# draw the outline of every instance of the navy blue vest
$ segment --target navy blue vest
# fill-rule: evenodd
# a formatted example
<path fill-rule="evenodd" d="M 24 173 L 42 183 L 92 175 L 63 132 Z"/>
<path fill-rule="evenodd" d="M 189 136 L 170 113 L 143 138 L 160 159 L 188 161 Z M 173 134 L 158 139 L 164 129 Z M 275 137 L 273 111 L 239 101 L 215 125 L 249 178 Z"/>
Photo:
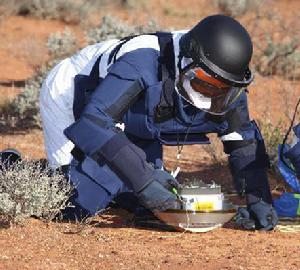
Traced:
<path fill-rule="evenodd" d="M 150 139 L 158 140 L 163 144 L 167 145 L 190 144 L 197 144 L 210 143 L 205 134 L 210 133 L 222 133 L 227 129 L 228 125 L 225 120 L 212 118 L 209 114 L 194 107 L 181 98 L 174 89 L 175 73 L 175 62 L 173 44 L 171 33 L 165 34 L 161 34 L 157 33 L 161 52 L 159 61 L 160 63 L 158 74 L 159 83 L 145 89 L 139 100 L 130 107 L 123 117 L 123 121 L 125 125 L 125 133 L 129 134 L 142 139 Z M 96 61 L 89 76 L 80 74 L 75 77 L 74 82 L 75 88 L 73 110 L 76 121 L 79 117 L 84 107 L 88 102 L 90 95 L 97 86 L 102 80 L 99 76 L 99 64 L 102 54 Z M 168 96 L 169 112 L 171 115 L 162 121 L 157 121 L 157 107 L 160 105 L 164 106 L 166 102 L 162 97 Z M 112 52 L 109 58 L 111 62 L 121 46 L 119 45 Z M 121 45 L 133 37 L 129 37 L 120 43 Z M 164 52 L 173 52 L 168 54 Z"/>

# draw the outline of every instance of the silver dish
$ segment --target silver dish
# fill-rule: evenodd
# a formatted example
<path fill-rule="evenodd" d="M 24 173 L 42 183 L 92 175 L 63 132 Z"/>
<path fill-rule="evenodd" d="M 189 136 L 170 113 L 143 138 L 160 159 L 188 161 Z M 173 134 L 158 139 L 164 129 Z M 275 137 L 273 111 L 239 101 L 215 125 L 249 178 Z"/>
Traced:
<path fill-rule="evenodd" d="M 215 211 L 197 211 L 185 210 L 173 209 L 162 212 L 158 212 L 158 211 L 154 213 L 160 220 L 180 231 L 186 230 L 192 232 L 205 232 L 213 230 L 213 229 L 221 227 L 235 216 L 236 212 L 236 206 L 230 203 L 224 203 L 223 209 Z"/>

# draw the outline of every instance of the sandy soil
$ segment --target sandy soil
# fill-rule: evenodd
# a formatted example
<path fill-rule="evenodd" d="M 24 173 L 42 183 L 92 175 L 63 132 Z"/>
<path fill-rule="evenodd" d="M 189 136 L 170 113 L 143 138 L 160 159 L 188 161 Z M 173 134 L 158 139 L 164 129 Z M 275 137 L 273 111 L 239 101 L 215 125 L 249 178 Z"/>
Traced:
<path fill-rule="evenodd" d="M 109 209 L 101 215 L 84 223 L 47 223 L 34 219 L 27 220 L 23 225 L 8 227 L 0 223 L 0 269 L 10 270 L 25 269 L 170 269 L 269 269 L 300 269 L 300 233 L 285 233 L 278 230 L 270 232 L 251 232 L 240 230 L 232 221 L 224 227 L 205 234 L 198 234 L 171 232 L 155 229 L 145 229 L 134 227 L 132 215 L 125 211 Z M 0 103 L 12 98 L 22 90 L 17 84 L 31 77 L 36 67 L 48 60 L 46 41 L 50 33 L 64 30 L 65 24 L 55 21 L 44 21 L 36 19 L 12 16 L 1 20 L 0 27 L 1 38 L 0 43 Z M 100 11 L 98 16 L 92 19 L 96 23 L 99 16 L 108 13 L 118 16 L 130 22 L 142 23 L 153 16 L 162 27 L 188 28 L 201 17 L 216 12 L 216 8 L 204 0 L 170 1 L 152 0 L 143 6 L 123 11 L 116 5 L 107 7 Z M 250 89 L 249 98 L 252 117 L 276 122 L 280 119 L 285 119 L 300 93 L 299 84 L 285 81 L 280 78 L 265 78 L 258 76 Z M 209 182 L 213 180 L 221 184 L 225 192 L 233 192 L 233 187 L 227 166 L 213 164 L 210 154 L 200 146 L 188 146 L 183 149 L 180 165 L 183 169 L 180 175 L 182 179 L 196 177 Z M 8 132 L 0 134 L 0 149 L 11 147 L 19 149 L 25 157 L 37 159 L 45 157 L 42 134 L 39 129 L 15 133 Z M 270 9 L 278 11 L 288 20 L 293 12 L 299 10 L 300 4 L 298 0 L 286 1 L 268 1 Z M 165 151 L 166 167 L 171 170 L 176 166 L 176 148 L 166 146 Z M 69 26 L 80 38 L 84 31 L 78 26 Z M 275 185 L 276 181 L 272 178 L 271 185 Z M 283 88 L 285 93 L 282 99 Z"/>
<path fill-rule="evenodd" d="M 262 269 L 266 270 L 273 269 L 299 269 L 299 235 L 276 232 L 267 233 L 240 231 L 229 225 L 228 226 L 205 234 L 175 233 L 134 228 L 128 222 L 118 215 L 111 213 L 98 218 L 93 225 L 84 226 L 67 224 L 45 224 L 35 220 L 31 220 L 23 227 L 0 230 L 0 269 L 145 269 Z"/>

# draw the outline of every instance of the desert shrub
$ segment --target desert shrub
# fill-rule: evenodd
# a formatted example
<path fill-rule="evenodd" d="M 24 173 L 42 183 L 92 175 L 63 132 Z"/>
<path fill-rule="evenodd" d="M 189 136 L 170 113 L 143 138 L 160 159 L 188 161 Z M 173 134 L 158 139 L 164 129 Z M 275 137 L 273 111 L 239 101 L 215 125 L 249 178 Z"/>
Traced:
<path fill-rule="evenodd" d="M 147 4 L 147 1 L 143 0 L 122 0 L 120 1 L 122 5 L 122 6 L 129 9 L 138 8 L 146 8 Z"/>
<path fill-rule="evenodd" d="M 183 9 L 180 7 L 179 7 L 173 3 L 172 2 L 168 2 L 166 1 L 161 8 L 163 12 L 164 15 L 169 16 L 173 16 L 179 18 L 189 18 L 194 16 L 193 13 L 193 11 L 189 9 Z"/>
<path fill-rule="evenodd" d="M 154 32 L 158 30 L 159 26 L 153 21 L 149 21 L 147 25 L 141 26 L 143 25 L 135 26 L 130 26 L 115 17 L 108 15 L 103 17 L 101 22 L 99 26 L 91 29 L 86 32 L 86 40 L 88 44 L 92 44 L 103 41 L 109 39 L 121 38 L 127 36 L 136 34 Z"/>
<path fill-rule="evenodd" d="M 229 16 L 235 17 L 243 15 L 250 10 L 256 9 L 261 2 L 263 2 L 263 0 L 215 0 L 216 5 L 220 11 L 222 13 Z"/>
<path fill-rule="evenodd" d="M 108 0 L 92 0 L 88 1 L 80 0 L 21 0 L 12 0 L 8 1 L 4 0 L 0 0 L 0 5 L 5 8 L 7 14 L 14 14 L 26 16 L 31 16 L 40 18 L 45 19 L 57 19 L 63 21 L 67 23 L 71 23 L 76 24 L 82 21 L 85 21 L 91 13 L 95 13 L 98 9 L 109 2 Z"/>
<path fill-rule="evenodd" d="M 4 115 L 6 120 L 5 124 L 6 128 L 25 129 L 34 127 L 37 128 L 41 128 L 41 122 L 39 108 L 39 94 L 41 86 L 45 77 L 48 72 L 53 66 L 53 65 L 58 62 L 53 60 L 39 69 L 37 74 L 33 78 L 26 82 L 26 84 L 22 92 L 6 106 Z"/>
<path fill-rule="evenodd" d="M 2 119 L 0 119 L 0 127 L 13 128 L 25 128 L 36 127 L 41 128 L 41 121 L 39 111 L 39 91 L 44 80 L 50 69 L 62 59 L 73 54 L 77 48 L 76 38 L 70 30 L 66 29 L 62 32 L 53 33 L 49 38 L 47 43 L 49 52 L 51 58 L 50 61 L 41 67 L 33 78 L 26 82 L 26 85 L 24 89 L 17 97 L 4 107 L 0 108 L 0 114 L 2 115 Z M 105 16 L 100 27 L 90 30 L 87 34 L 87 43 L 93 43 L 112 38 L 119 38 L 128 35 L 146 32 L 153 32 L 159 28 L 154 22 L 150 21 L 147 25 L 131 27 L 113 17 Z"/>
<path fill-rule="evenodd" d="M 71 195 L 73 188 L 71 184 L 64 179 L 64 176 L 58 173 L 54 173 L 49 166 L 40 161 L 27 161 L 23 160 L 8 167 L 3 164 L 0 164 L 3 170 L 0 173 L 0 215 L 5 217 L 11 222 L 18 222 L 24 219 L 32 216 L 46 220 L 52 220 L 62 210 L 70 206 L 67 202 Z"/>
<path fill-rule="evenodd" d="M 261 74 L 265 76 L 272 75 L 278 75 L 283 76 L 289 79 L 300 79 L 300 58 L 299 41 L 297 36 L 292 36 L 285 41 L 276 41 L 267 33 L 265 33 L 264 38 L 265 38 L 263 46 L 259 45 L 257 46 L 258 50 L 254 58 L 254 66 L 257 71 Z"/>
<path fill-rule="evenodd" d="M 73 54 L 77 48 L 77 41 L 75 35 L 67 28 L 62 32 L 57 32 L 50 35 L 48 40 L 47 43 L 48 50 L 52 59 L 61 59 L 65 57 L 69 56 Z"/>
<path fill-rule="evenodd" d="M 296 16 L 292 16 L 289 20 L 282 18 L 277 12 L 266 12 L 262 14 L 260 11 L 257 11 L 255 18 L 253 18 L 249 24 L 249 28 L 253 28 L 252 35 L 254 45 L 253 66 L 261 75 L 265 76 L 278 75 L 288 79 L 296 80 L 300 80 L 300 47 L 299 36 L 300 32 L 299 27 L 295 27 L 298 23 L 299 18 Z M 272 31 L 269 30 L 271 27 Z"/>
<path fill-rule="evenodd" d="M 23 91 L 11 102 L 10 107 L 10 116 L 14 116 L 15 122 L 13 127 L 19 127 L 26 128 L 34 126 L 35 127 L 41 127 L 41 123 L 39 115 L 39 89 L 42 82 L 42 75 L 37 75 L 34 79 L 30 80 L 26 85 Z"/>
<path fill-rule="evenodd" d="M 0 132 L 4 132 L 8 130 L 8 129 L 16 126 L 17 119 L 16 118 L 12 113 L 11 106 L 11 100 L 6 100 L 5 102 L 1 102 L 0 107 Z"/>
<path fill-rule="evenodd" d="M 278 121 L 278 123 L 274 124 L 272 122 L 268 121 L 258 121 L 259 126 L 263 137 L 267 152 L 269 156 L 270 162 L 270 169 L 272 173 L 277 174 L 279 173 L 277 168 L 278 156 L 278 145 L 281 144 L 284 137 L 286 131 L 286 127 L 282 121 Z"/>
<path fill-rule="evenodd" d="M 0 107 L 0 130 L 5 132 L 12 129 L 19 130 L 35 127 L 40 128 L 41 126 L 41 122 L 39 112 L 39 90 L 44 77 L 44 73 L 43 75 L 40 71 L 36 76 L 27 82 L 22 92 L 13 99 Z"/>
<path fill-rule="evenodd" d="M 45 78 L 50 69 L 62 59 L 74 53 L 77 47 L 76 39 L 74 35 L 69 29 L 64 30 L 66 31 L 54 33 L 50 36 L 47 44 L 51 59 L 38 70 L 36 75 L 31 79 L 27 81 L 24 89 L 19 95 L 8 104 L 6 104 L 0 108 L 0 113 L 2 116 L 2 122 L 0 119 L 0 125 L 12 128 L 18 128 L 18 129 L 34 127 L 41 128 L 41 122 L 39 110 L 39 95 L 40 89 Z"/>
<path fill-rule="evenodd" d="M 212 160 L 215 164 L 222 165 L 226 164 L 228 160 L 227 156 L 224 152 L 223 144 L 222 143 L 220 139 L 221 138 L 218 138 L 217 134 L 208 134 L 209 140 L 210 140 L 210 144 L 206 145 L 203 145 L 203 148 L 205 152 L 209 154 Z"/>

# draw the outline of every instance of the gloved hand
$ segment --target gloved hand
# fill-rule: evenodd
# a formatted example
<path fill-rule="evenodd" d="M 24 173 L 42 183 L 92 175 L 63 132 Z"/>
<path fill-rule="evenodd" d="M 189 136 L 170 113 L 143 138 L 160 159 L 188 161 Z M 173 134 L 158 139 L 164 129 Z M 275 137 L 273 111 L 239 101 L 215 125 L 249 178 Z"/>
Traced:
<path fill-rule="evenodd" d="M 244 229 L 253 230 L 255 229 L 260 230 L 268 231 L 274 229 L 278 222 L 278 218 L 275 210 L 271 204 L 269 204 L 258 198 L 257 197 L 257 201 L 252 203 L 248 204 L 247 208 L 239 208 L 236 217 L 236 223 L 243 227 Z"/>
<path fill-rule="evenodd" d="M 162 186 L 171 191 L 174 187 L 176 189 L 180 187 L 180 185 L 178 181 L 170 174 L 167 171 L 159 169 L 155 169 L 155 170 L 152 177 L 154 181 L 155 180 L 158 181 Z"/>
<path fill-rule="evenodd" d="M 137 196 L 141 204 L 145 207 L 153 211 L 164 211 L 170 208 L 175 206 L 177 199 L 176 195 L 170 191 L 174 188 L 178 188 L 179 184 L 168 172 L 158 169 L 156 169 L 152 175 L 151 179 L 148 182 L 141 190 L 136 193 Z"/>

